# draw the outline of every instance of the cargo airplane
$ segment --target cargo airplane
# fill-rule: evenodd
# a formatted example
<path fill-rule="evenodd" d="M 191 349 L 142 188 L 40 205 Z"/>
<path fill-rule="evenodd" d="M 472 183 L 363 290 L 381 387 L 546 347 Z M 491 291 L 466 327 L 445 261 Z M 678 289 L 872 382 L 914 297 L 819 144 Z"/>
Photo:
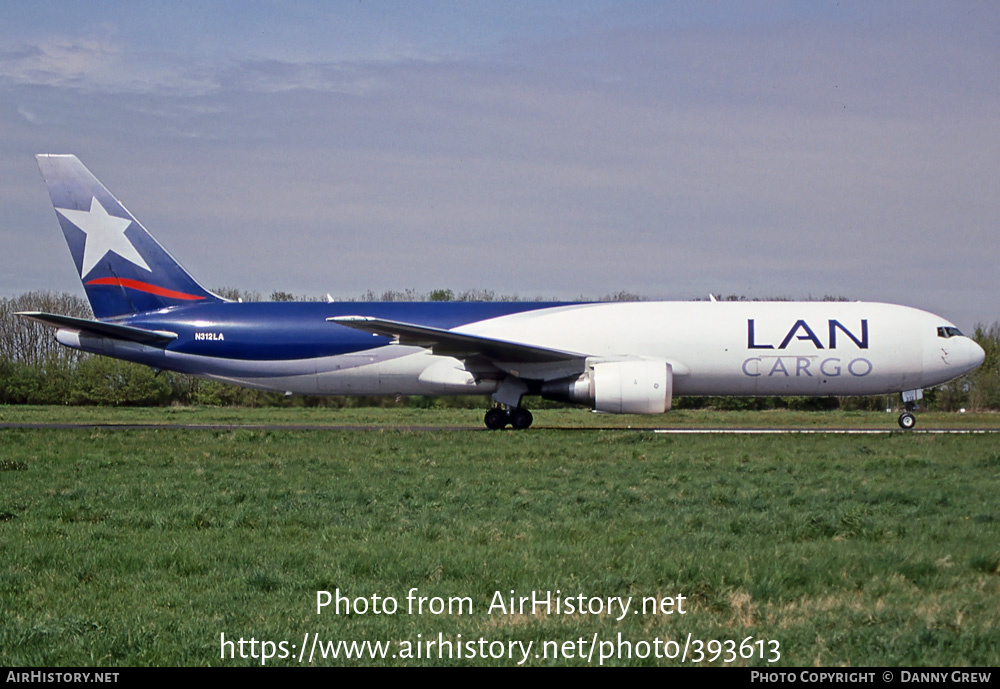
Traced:
<path fill-rule="evenodd" d="M 542 303 L 538 302 L 244 303 L 227 300 L 202 287 L 73 155 L 38 155 L 37 159 L 58 219 L 96 319 L 26 311 L 23 316 L 56 328 L 56 339 L 67 347 L 253 388 L 310 395 L 491 395 L 494 403 L 484 416 L 487 428 L 528 428 L 533 416 L 521 403 L 526 394 L 584 405 L 605 413 L 659 414 L 670 410 L 674 395 L 771 396 L 845 396 L 902 393 L 905 409 L 898 422 L 906 430 L 915 424 L 912 408 L 924 389 L 969 373 L 984 361 L 984 351 L 949 322 L 928 312 L 899 305 L 858 302 L 717 302 Z"/>

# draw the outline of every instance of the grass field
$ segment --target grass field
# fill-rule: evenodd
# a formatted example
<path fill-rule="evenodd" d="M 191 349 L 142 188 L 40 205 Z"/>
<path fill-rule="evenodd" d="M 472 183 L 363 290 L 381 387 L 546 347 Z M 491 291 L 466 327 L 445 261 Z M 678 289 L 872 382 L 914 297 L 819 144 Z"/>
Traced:
<path fill-rule="evenodd" d="M 997 665 L 1000 653 L 1000 450 L 993 435 L 916 435 L 666 436 L 617 430 L 609 426 L 638 419 L 546 410 L 529 433 L 373 430 L 0 429 L 0 663 L 7 665 L 254 665 L 259 658 L 222 658 L 221 638 L 274 642 L 273 665 L 294 665 L 307 632 L 325 641 L 389 641 L 386 659 L 314 659 L 314 664 L 518 664 L 520 650 L 495 658 L 439 658 L 442 647 L 416 649 L 418 641 L 485 642 L 487 650 L 532 642 L 527 665 L 586 664 L 589 645 L 631 642 L 632 657 L 610 657 L 604 664 L 723 664 L 734 648 L 733 665 Z M 54 410 L 1 408 L 0 422 L 315 423 L 478 427 L 481 414 L 462 410 Z M 895 425 L 895 415 L 728 414 L 683 412 L 644 425 Z M 507 598 L 558 591 L 561 598 L 633 597 L 628 614 L 489 610 L 497 592 Z M 337 591 L 351 599 L 393 598 L 399 606 L 394 614 L 316 612 L 317 591 Z M 684 614 L 634 613 L 643 597 L 683 597 Z M 993 425 L 992 417 L 922 414 L 920 426 Z M 469 607 L 433 614 L 431 600 L 468 599 Z M 408 612 L 407 593 L 427 598 L 423 615 Z M 687 659 L 656 658 L 655 648 L 671 652 L 688 644 Z M 586 427 L 608 423 L 606 430 L 561 430 L 544 426 Z"/>
<path fill-rule="evenodd" d="M 410 426 L 483 428 L 483 409 L 418 408 L 403 406 L 396 408 L 363 407 L 338 409 L 293 407 L 239 408 L 215 407 L 44 407 L 24 405 L 0 406 L 0 423 L 43 423 L 207 425 L 258 425 L 273 424 L 330 426 L 369 426 L 376 429 L 404 428 Z M 630 415 L 598 414 L 578 408 L 536 410 L 533 429 L 704 428 L 788 427 L 805 429 L 822 428 L 863 428 L 897 430 L 897 413 L 879 413 L 860 411 L 744 411 L 676 410 L 664 415 Z M 946 428 L 1000 428 L 1000 413 L 984 412 L 966 414 L 917 411 L 917 429 Z"/>

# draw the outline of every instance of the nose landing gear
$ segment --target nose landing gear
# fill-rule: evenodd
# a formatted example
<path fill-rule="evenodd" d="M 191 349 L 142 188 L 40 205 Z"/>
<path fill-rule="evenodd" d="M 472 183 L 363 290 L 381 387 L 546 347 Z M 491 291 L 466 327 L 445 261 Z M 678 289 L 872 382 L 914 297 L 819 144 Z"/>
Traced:
<path fill-rule="evenodd" d="M 909 430 L 913 429 L 916 423 L 916 418 L 912 412 L 916 407 L 916 402 L 923 398 L 922 389 L 905 391 L 901 393 L 905 411 L 901 413 L 898 419 L 899 426 L 904 430 Z"/>
<path fill-rule="evenodd" d="M 915 416 L 908 410 L 900 414 L 898 421 L 899 426 L 904 430 L 911 430 L 915 426 L 916 422 Z"/>

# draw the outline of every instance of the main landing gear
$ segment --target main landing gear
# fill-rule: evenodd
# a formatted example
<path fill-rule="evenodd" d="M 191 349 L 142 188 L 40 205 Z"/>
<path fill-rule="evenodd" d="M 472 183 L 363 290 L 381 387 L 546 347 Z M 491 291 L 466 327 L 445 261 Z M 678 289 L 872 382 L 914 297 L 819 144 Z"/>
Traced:
<path fill-rule="evenodd" d="M 533 415 L 526 409 L 520 406 L 522 398 L 528 391 L 528 386 L 524 381 L 513 375 L 507 375 L 499 384 L 492 396 L 495 406 L 486 412 L 484 420 L 488 429 L 499 430 L 509 425 L 516 430 L 526 429 L 532 425 Z"/>
<path fill-rule="evenodd" d="M 499 430 L 504 428 L 509 425 L 516 430 L 526 429 L 531 426 L 533 419 L 531 412 L 522 407 L 502 407 L 498 406 L 490 409 L 485 414 L 484 421 L 487 428 L 493 430 Z"/>

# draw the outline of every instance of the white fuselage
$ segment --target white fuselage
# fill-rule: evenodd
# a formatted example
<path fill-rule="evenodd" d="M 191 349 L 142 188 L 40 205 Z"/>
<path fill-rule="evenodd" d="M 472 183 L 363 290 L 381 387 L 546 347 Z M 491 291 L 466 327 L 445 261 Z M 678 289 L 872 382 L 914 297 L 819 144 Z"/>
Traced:
<path fill-rule="evenodd" d="M 590 361 L 661 360 L 671 365 L 674 395 L 775 395 L 834 396 L 880 394 L 931 387 L 965 374 L 983 362 L 983 349 L 957 331 L 952 324 L 931 313 L 904 306 L 858 302 L 617 302 L 568 305 L 527 311 L 466 324 L 453 331 L 584 355 Z M 254 361 L 182 353 L 62 331 L 59 340 L 70 346 L 253 387 L 306 394 L 487 394 L 495 391 L 499 380 L 455 358 L 435 355 L 422 347 L 391 345 L 344 354 L 306 359 Z M 553 380 L 579 372 L 550 364 L 537 366 L 495 363 L 503 372 L 531 380 Z M 332 338 L 340 326 L 329 325 Z"/>
<path fill-rule="evenodd" d="M 962 375 L 982 363 L 983 351 L 965 336 L 940 337 L 938 328 L 954 326 L 938 316 L 913 308 L 889 304 L 856 302 L 629 302 L 574 306 L 513 315 L 459 328 L 464 332 L 587 353 L 593 357 L 663 359 L 673 365 L 675 395 L 867 395 L 930 387 Z"/>

